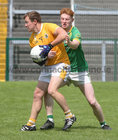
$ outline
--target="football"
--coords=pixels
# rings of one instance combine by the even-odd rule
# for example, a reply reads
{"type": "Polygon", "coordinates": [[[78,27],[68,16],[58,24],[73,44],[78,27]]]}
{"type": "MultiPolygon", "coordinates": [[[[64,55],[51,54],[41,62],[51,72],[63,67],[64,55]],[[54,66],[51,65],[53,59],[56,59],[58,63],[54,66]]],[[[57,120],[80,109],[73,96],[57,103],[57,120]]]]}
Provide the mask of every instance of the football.
{"type": "Polygon", "coordinates": [[[38,45],[34,47],[33,47],[30,52],[30,55],[33,61],[37,63],[39,62],[43,62],[42,61],[46,60],[46,58],[42,58],[40,55],[41,51],[42,53],[43,48],[38,45]]]}

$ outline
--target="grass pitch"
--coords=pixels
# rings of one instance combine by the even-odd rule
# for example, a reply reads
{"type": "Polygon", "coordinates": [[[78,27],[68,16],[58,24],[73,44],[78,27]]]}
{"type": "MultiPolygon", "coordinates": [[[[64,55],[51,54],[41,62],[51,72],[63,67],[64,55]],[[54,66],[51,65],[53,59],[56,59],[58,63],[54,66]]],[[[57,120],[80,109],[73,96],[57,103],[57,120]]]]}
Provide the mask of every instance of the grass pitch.
{"type": "Polygon", "coordinates": [[[96,97],[100,104],[101,104],[104,114],[106,122],[112,127],[112,131],[102,130],[100,127],[99,123],[96,119],[90,107],[85,98],[82,94],[79,89],[74,87],[73,85],[70,87],[64,86],[66,87],[61,88],[60,91],[64,95],[71,110],[76,116],[77,117],[77,121],[73,124],[72,128],[67,131],[62,131],[62,128],[64,124],[64,114],[60,107],[55,102],[54,109],[54,114],[55,128],[51,130],[48,130],[44,131],[40,130],[40,126],[42,126],[46,120],[46,113],[43,105],[42,109],[39,115],[36,123],[37,129],[37,131],[33,132],[21,132],[20,129],[24,124],[28,121],[31,109],[32,102],[33,96],[33,92],[37,82],[31,81],[33,82],[3,82],[5,83],[0,82],[0,140],[117,140],[118,138],[118,86],[118,82],[94,82],[93,84],[95,92],[96,97]]]}

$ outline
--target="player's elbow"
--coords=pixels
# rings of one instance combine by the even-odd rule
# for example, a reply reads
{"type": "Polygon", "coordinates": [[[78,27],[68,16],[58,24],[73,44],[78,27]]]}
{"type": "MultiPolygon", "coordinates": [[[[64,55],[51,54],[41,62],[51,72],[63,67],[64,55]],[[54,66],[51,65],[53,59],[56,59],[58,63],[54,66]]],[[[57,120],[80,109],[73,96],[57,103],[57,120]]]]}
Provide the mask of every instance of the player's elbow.
{"type": "Polygon", "coordinates": [[[62,37],[60,38],[63,40],[65,40],[65,39],[67,35],[67,33],[63,28],[59,27],[57,30],[57,34],[62,37]]]}
{"type": "Polygon", "coordinates": [[[67,33],[64,31],[61,35],[62,40],[64,41],[66,39],[67,33]]]}
{"type": "Polygon", "coordinates": [[[64,40],[65,39],[67,35],[68,35],[66,31],[64,30],[63,34],[62,35],[64,36],[64,40]]]}

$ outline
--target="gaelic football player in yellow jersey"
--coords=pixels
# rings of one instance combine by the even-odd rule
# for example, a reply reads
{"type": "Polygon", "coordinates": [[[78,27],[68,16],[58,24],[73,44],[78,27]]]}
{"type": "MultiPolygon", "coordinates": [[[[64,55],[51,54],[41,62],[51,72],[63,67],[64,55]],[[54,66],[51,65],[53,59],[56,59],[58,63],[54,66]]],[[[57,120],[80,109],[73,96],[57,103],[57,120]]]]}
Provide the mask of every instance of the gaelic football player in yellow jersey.
{"type": "Polygon", "coordinates": [[[29,32],[32,32],[29,42],[31,47],[32,48],[38,45],[43,48],[42,54],[44,57],[48,56],[49,50],[54,51],[56,52],[55,56],[51,59],[48,59],[46,64],[40,74],[38,81],[38,83],[34,91],[34,94],[32,107],[30,116],[28,121],[26,125],[22,126],[21,131],[35,131],[36,127],[35,123],[42,106],[42,102],[43,96],[47,94],[48,93],[60,106],[64,112],[65,114],[65,119],[67,119],[66,123],[64,126],[65,128],[65,125],[67,129],[70,128],[76,119],[76,117],[71,112],[69,108],[63,95],[59,92],[58,93],[58,89],[60,86],[66,79],[68,75],[69,71],[69,63],[70,65],[69,59],[64,46],[63,42],[67,34],[62,28],[55,24],[51,23],[41,23],[41,18],[39,13],[35,11],[31,11],[31,12],[26,13],[24,17],[25,22],[25,26],[29,32]]]}
{"type": "MultiPolygon", "coordinates": [[[[51,43],[54,39],[55,41],[56,35],[55,30],[59,27],[58,25],[50,23],[42,23],[41,26],[41,31],[37,33],[33,32],[29,40],[30,46],[33,47],[38,45],[42,45],[51,43]],[[55,37],[54,35],[53,33],[55,33],[55,37]]],[[[52,65],[60,63],[70,64],[67,53],[66,52],[65,48],[63,43],[59,43],[59,44],[52,48],[51,51],[56,51],[56,52],[55,55],[56,53],[55,57],[52,57],[54,58],[48,60],[46,65],[52,65]]]]}

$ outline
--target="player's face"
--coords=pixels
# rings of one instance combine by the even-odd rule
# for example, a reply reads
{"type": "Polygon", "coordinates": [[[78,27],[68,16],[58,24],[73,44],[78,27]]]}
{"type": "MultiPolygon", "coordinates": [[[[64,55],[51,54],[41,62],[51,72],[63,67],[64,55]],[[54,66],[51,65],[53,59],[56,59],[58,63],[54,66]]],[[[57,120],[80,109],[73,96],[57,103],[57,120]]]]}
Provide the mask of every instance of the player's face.
{"type": "Polygon", "coordinates": [[[34,32],[35,27],[35,23],[30,20],[28,16],[25,18],[25,26],[29,32],[34,32]]]}
{"type": "Polygon", "coordinates": [[[63,29],[68,30],[70,29],[72,25],[73,19],[70,15],[63,13],[65,14],[62,14],[60,18],[61,22],[61,25],[63,29]]]}

